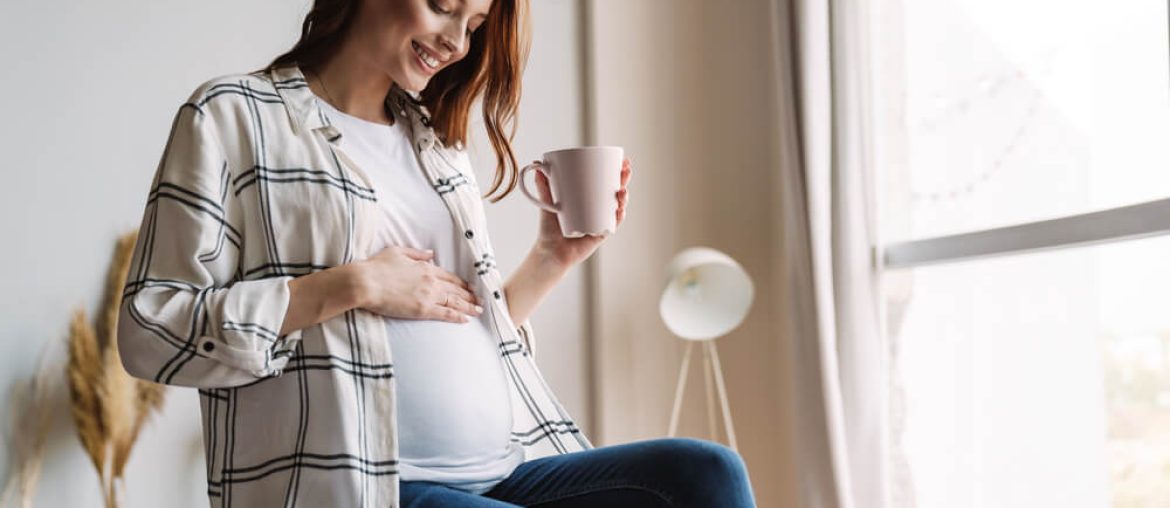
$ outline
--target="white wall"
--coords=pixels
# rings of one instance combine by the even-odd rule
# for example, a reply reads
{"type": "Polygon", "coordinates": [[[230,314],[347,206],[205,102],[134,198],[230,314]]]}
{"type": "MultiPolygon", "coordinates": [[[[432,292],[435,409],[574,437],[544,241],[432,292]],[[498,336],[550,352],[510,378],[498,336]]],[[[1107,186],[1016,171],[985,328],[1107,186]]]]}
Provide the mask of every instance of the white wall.
{"type": "MultiPolygon", "coordinates": [[[[292,2],[271,0],[181,2],[176,0],[91,2],[76,0],[0,3],[0,112],[0,150],[5,156],[0,204],[0,404],[7,438],[8,392],[14,381],[30,376],[41,349],[64,340],[70,310],[80,306],[94,313],[115,237],[138,226],[148,188],[176,109],[198,83],[214,76],[257,69],[294,42],[309,0],[292,2]]],[[[535,158],[543,150],[581,143],[576,3],[571,0],[533,1],[535,39],[525,90],[517,148],[522,160],[535,158]]],[[[207,506],[197,397],[191,389],[170,389],[164,413],[142,435],[127,470],[127,506],[207,506]]],[[[588,420],[580,307],[581,275],[573,272],[532,319],[541,341],[539,363],[567,408],[584,423],[588,420]]],[[[100,502],[97,478],[75,436],[64,393],[60,393],[36,506],[97,506],[100,502]]],[[[537,213],[517,195],[487,209],[500,265],[506,274],[517,265],[535,236],[537,213]]],[[[490,149],[481,136],[473,144],[482,182],[491,173],[490,149]]],[[[0,445],[0,480],[8,478],[8,441],[0,445]]]]}

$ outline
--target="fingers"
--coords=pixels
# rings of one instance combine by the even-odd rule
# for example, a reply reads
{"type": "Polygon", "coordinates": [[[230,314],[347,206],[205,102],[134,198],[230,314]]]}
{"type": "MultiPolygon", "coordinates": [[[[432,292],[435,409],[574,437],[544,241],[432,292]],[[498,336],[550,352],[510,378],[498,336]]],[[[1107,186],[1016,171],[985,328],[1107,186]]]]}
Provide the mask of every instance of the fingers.
{"type": "MultiPolygon", "coordinates": [[[[467,291],[471,290],[470,285],[465,281],[457,276],[446,270],[430,264],[431,268],[429,274],[439,280],[445,282],[461,287],[467,291]]],[[[433,259],[435,253],[431,250],[423,250],[406,247],[400,247],[403,253],[412,259],[419,261],[429,261],[433,259]]]]}
{"type": "Polygon", "coordinates": [[[535,179],[537,186],[537,191],[544,202],[551,203],[552,201],[552,197],[551,190],[548,178],[545,174],[539,171],[536,171],[535,179]]]}
{"type": "Polygon", "coordinates": [[[430,273],[439,280],[457,287],[467,292],[471,291],[471,285],[457,276],[441,268],[435,267],[430,273]]]}
{"type": "Polygon", "coordinates": [[[406,256],[412,259],[420,261],[426,261],[431,260],[434,256],[433,250],[425,250],[408,247],[402,246],[404,247],[398,247],[406,256]]]}
{"type": "Polygon", "coordinates": [[[619,204],[617,208],[616,214],[616,218],[618,225],[623,221],[626,214],[626,206],[628,202],[628,192],[626,189],[622,189],[622,190],[618,192],[618,198],[619,204]]]}
{"type": "Polygon", "coordinates": [[[400,246],[390,246],[372,256],[379,270],[372,273],[382,280],[376,281],[385,286],[378,296],[378,301],[369,306],[381,315],[406,319],[429,319],[447,321],[455,323],[465,323],[483,313],[482,304],[470,284],[454,274],[434,264],[434,250],[400,246]]]}
{"type": "MultiPolygon", "coordinates": [[[[444,304],[444,297],[449,307],[456,305],[457,301],[467,302],[470,308],[480,305],[480,301],[470,289],[462,285],[446,283],[438,290],[438,294],[442,295],[438,300],[438,304],[444,304]]],[[[482,309],[474,313],[482,312],[482,309]]]]}
{"type": "Polygon", "coordinates": [[[632,169],[628,158],[623,160],[623,166],[621,174],[621,188],[616,192],[615,196],[618,201],[618,206],[616,212],[616,221],[620,224],[624,219],[629,198],[629,192],[627,187],[632,175],[632,169]]]}
{"type": "Polygon", "coordinates": [[[466,323],[470,320],[467,315],[454,309],[437,305],[432,308],[432,314],[429,319],[444,321],[455,323],[466,323]]]}
{"type": "MultiPolygon", "coordinates": [[[[418,249],[410,247],[401,246],[392,248],[396,248],[409,258],[418,261],[431,261],[434,257],[434,251],[429,249],[418,249]]],[[[470,285],[455,275],[437,266],[431,265],[434,269],[429,273],[438,279],[453,284],[460,286],[470,291],[470,285]]]]}
{"type": "Polygon", "coordinates": [[[478,301],[473,294],[455,285],[448,285],[438,293],[440,295],[431,308],[432,312],[432,319],[438,319],[458,323],[467,323],[471,317],[476,317],[483,313],[483,308],[478,305],[478,301]]]}
{"type": "Polygon", "coordinates": [[[451,308],[469,316],[479,316],[482,312],[484,310],[471,299],[463,296],[456,296],[449,298],[445,307],[451,308]]]}

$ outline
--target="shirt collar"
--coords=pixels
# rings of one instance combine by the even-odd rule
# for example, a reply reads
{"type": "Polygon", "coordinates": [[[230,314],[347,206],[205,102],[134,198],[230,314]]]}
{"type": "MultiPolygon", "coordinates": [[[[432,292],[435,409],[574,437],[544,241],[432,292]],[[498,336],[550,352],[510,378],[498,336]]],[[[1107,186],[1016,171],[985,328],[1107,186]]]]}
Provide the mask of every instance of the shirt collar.
{"type": "MultiPolygon", "coordinates": [[[[303,72],[296,63],[274,67],[270,72],[272,83],[281,97],[285,106],[295,133],[299,133],[303,130],[324,130],[329,142],[335,142],[341,138],[341,133],[326,120],[316,97],[309,87],[303,72]]],[[[385,98],[385,105],[397,119],[406,118],[410,125],[414,144],[420,151],[428,149],[436,143],[436,136],[432,127],[431,116],[418,93],[393,86],[385,98]]]]}

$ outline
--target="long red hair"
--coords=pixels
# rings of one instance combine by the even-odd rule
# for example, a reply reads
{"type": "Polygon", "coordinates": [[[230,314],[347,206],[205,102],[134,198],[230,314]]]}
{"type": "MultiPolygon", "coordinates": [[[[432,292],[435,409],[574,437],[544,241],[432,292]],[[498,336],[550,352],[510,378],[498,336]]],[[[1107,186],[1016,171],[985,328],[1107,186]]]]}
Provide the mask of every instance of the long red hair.
{"type": "MultiPolygon", "coordinates": [[[[484,23],[472,34],[468,55],[436,74],[420,94],[421,100],[430,112],[432,125],[438,137],[448,146],[457,143],[467,144],[468,120],[472,105],[482,94],[482,114],[485,126],[498,162],[491,187],[485,195],[495,202],[507,196],[517,186],[519,165],[511,144],[516,130],[517,113],[521,94],[522,71],[528,54],[529,40],[528,0],[494,0],[484,23]]],[[[301,37],[291,49],[273,60],[267,69],[292,64],[313,68],[330,58],[339,47],[357,12],[359,0],[315,0],[302,25],[301,37]]]]}

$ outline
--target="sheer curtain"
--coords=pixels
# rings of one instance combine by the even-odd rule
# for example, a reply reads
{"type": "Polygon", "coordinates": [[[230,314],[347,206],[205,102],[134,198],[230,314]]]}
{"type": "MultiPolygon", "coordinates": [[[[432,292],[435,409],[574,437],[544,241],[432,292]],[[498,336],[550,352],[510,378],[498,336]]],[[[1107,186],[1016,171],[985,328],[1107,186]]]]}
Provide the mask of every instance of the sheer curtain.
{"type": "Polygon", "coordinates": [[[857,0],[773,0],[776,29],[775,50],[777,65],[780,173],[779,180],[782,250],[785,276],[782,291],[792,348],[795,395],[795,437],[801,505],[813,508],[857,507],[876,508],[887,506],[887,428],[888,380],[884,339],[880,333],[879,288],[873,249],[875,243],[874,216],[865,99],[864,10],[865,6],[857,0]]]}

